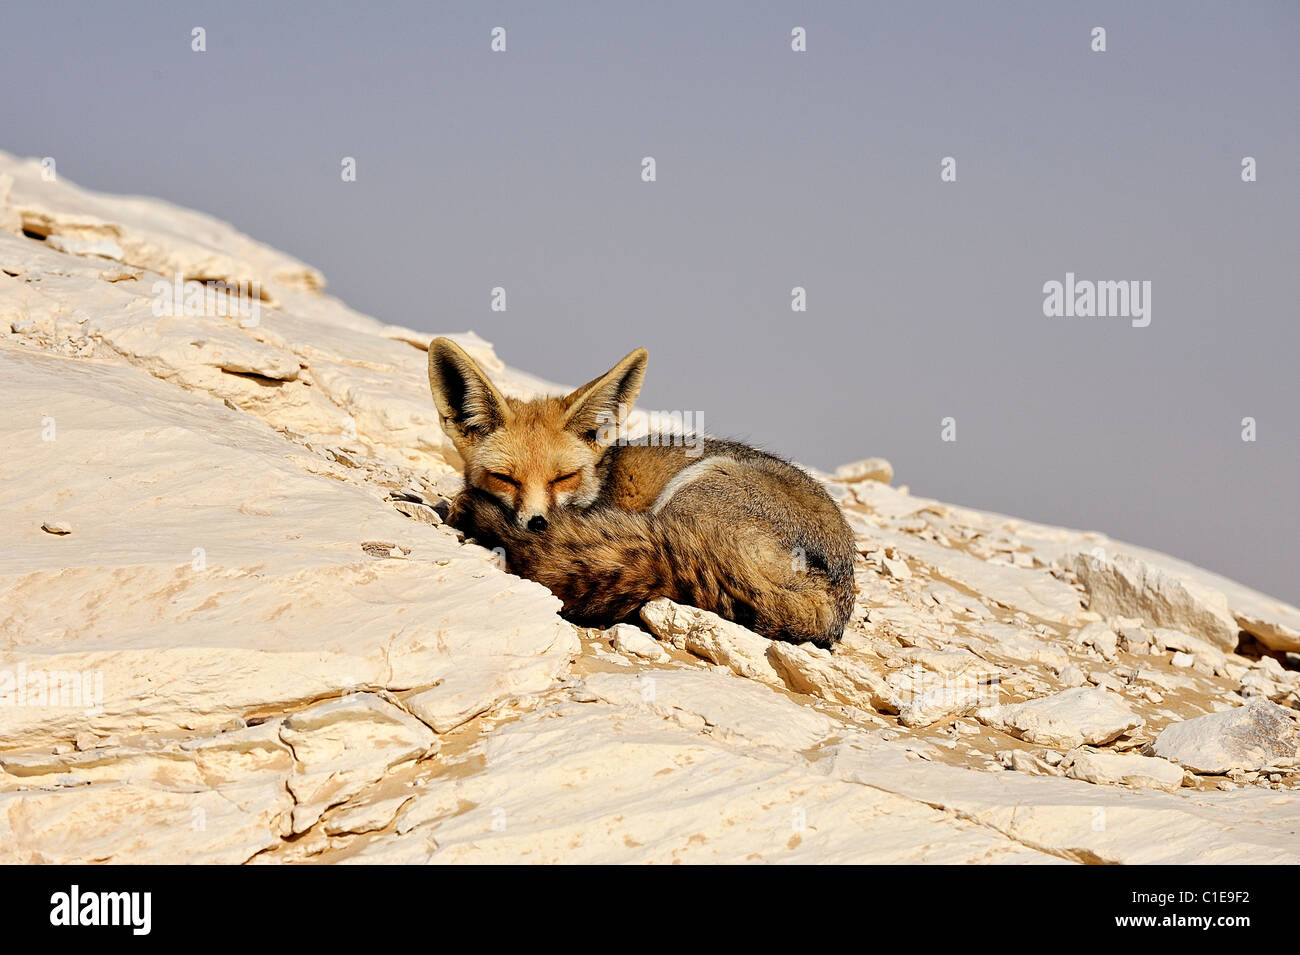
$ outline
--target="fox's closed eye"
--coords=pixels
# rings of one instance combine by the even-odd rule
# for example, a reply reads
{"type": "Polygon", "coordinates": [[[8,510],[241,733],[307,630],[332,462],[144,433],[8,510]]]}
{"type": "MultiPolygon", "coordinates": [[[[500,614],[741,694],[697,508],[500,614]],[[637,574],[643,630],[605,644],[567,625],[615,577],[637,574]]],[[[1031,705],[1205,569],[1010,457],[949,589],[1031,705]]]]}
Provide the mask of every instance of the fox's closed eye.
{"type": "Polygon", "coordinates": [[[518,487],[520,483],[510,476],[499,472],[489,472],[489,476],[496,480],[518,487]]]}
{"type": "Polygon", "coordinates": [[[550,483],[554,486],[573,481],[578,478],[580,472],[576,471],[561,475],[553,479],[550,483]]]}

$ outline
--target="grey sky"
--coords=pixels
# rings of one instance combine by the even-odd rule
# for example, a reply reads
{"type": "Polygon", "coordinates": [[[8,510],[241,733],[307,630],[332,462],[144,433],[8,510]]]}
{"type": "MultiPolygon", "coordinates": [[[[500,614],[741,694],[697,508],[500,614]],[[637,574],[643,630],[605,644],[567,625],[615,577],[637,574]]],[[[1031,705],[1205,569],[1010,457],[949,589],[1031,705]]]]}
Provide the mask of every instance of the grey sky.
{"type": "Polygon", "coordinates": [[[861,456],[884,455],[915,493],[1059,524],[1096,529],[1181,556],[1292,601],[1300,601],[1300,428],[1296,286],[1300,244],[1300,3],[979,4],[961,3],[345,4],[36,4],[10,5],[0,37],[0,149],[56,158],[61,175],[90,188],[159,196],[212,213],[324,270],[334,294],[382,320],[431,331],[478,330],[507,362],[557,381],[582,382],[641,344],[652,352],[643,405],[702,413],[706,427],[826,468],[861,456]],[[1152,281],[1152,324],[1140,329],[1119,318],[1044,318],[1042,285],[1070,271],[1082,279],[1152,281]],[[490,29],[507,28],[508,52],[489,52],[490,29]],[[791,27],[808,29],[808,53],[790,51],[791,27]],[[957,183],[939,182],[941,157],[956,157],[957,183]],[[340,181],[341,157],[357,157],[358,182],[340,181]],[[1090,52],[1091,27],[1106,27],[1108,52],[1090,52]],[[509,311],[489,311],[492,287],[507,288],[509,311]],[[790,312],[794,285],[808,288],[808,312],[790,312]],[[1258,182],[1241,182],[1241,157],[1258,159],[1258,182]],[[640,182],[640,160],[655,156],[658,182],[640,182]],[[207,53],[190,51],[191,27],[207,29],[207,53]],[[1244,416],[1258,420],[1258,441],[1240,440],[1244,416]],[[939,440],[943,417],[956,418],[957,441],[939,440]]]}

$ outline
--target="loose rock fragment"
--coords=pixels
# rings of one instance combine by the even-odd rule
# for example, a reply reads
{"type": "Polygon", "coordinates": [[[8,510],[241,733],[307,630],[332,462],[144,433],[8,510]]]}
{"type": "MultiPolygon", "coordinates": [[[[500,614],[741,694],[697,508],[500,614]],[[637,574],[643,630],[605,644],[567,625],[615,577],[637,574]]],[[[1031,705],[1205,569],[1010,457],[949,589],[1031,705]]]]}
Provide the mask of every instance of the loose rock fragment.
{"type": "Polygon", "coordinates": [[[1096,784],[1115,784],[1133,787],[1173,791],[1182,787],[1183,771],[1180,766],[1163,758],[1129,754],[1120,754],[1079,750],[1066,755],[1069,765],[1066,776],[1096,784]]]}
{"type": "Polygon", "coordinates": [[[770,642],[767,656],[788,687],[797,692],[808,693],[830,701],[873,709],[879,712],[898,713],[901,706],[899,697],[886,681],[859,662],[836,659],[830,655],[811,651],[802,646],[778,642],[770,642]]]}
{"type": "Polygon", "coordinates": [[[655,662],[667,662],[671,657],[658,641],[634,625],[623,623],[619,623],[606,632],[612,639],[612,647],[619,652],[631,655],[655,662]]]}
{"type": "Polygon", "coordinates": [[[1016,704],[985,707],[976,711],[976,717],[985,724],[1027,741],[1055,747],[1075,748],[1084,744],[1104,744],[1143,724],[1143,719],[1132,712],[1116,694],[1092,687],[1078,687],[1050,696],[1016,704]]]}
{"type": "Polygon", "coordinates": [[[641,618],[656,636],[711,662],[726,666],[739,675],[777,686],[785,686],[784,681],[767,657],[769,640],[715,614],[692,607],[677,604],[664,597],[644,604],[640,612],[641,618]]]}
{"type": "Polygon", "coordinates": [[[1280,759],[1295,759],[1300,749],[1300,728],[1292,711],[1268,701],[1253,699],[1240,707],[1187,720],[1167,726],[1155,739],[1151,748],[1155,755],[1177,762],[1197,774],[1220,774],[1235,769],[1258,770],[1280,759]]]}
{"type": "Polygon", "coordinates": [[[893,477],[893,468],[889,461],[881,458],[870,458],[838,466],[833,475],[835,480],[845,483],[852,483],[869,480],[887,484],[891,482],[893,477]]]}
{"type": "Polygon", "coordinates": [[[434,525],[443,524],[442,518],[434,508],[427,504],[405,500],[393,500],[393,504],[396,509],[405,516],[419,522],[434,525]]]}
{"type": "Polygon", "coordinates": [[[949,717],[969,713],[983,700],[977,687],[960,686],[937,688],[924,692],[905,703],[899,711],[900,722],[905,726],[916,728],[928,726],[949,717]]]}

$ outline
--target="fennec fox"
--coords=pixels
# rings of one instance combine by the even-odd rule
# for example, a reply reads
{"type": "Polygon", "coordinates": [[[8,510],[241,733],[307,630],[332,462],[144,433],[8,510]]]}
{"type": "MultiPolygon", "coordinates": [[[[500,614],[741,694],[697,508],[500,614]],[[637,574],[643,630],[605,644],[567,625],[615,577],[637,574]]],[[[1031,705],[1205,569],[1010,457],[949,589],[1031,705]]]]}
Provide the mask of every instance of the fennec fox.
{"type": "Polygon", "coordinates": [[[465,489],[455,501],[450,521],[487,548],[503,547],[509,570],[546,586],[563,601],[565,615],[579,623],[607,624],[629,618],[647,601],[661,596],[714,612],[772,638],[831,647],[841,636],[854,601],[852,534],[835,504],[816,481],[791,463],[744,444],[703,438],[659,444],[641,442],[609,444],[608,437],[638,397],[648,356],[644,349],[635,350],[609,371],[568,395],[526,401],[502,395],[472,359],[452,341],[438,337],[429,348],[429,382],[443,428],[464,461],[465,489]]]}

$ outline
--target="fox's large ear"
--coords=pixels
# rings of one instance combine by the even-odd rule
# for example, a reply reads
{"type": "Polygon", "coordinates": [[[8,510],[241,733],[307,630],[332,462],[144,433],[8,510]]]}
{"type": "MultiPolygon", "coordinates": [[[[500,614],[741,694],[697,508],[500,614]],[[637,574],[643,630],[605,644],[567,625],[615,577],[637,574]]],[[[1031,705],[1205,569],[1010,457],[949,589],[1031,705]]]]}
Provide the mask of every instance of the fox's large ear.
{"type": "Polygon", "coordinates": [[[608,372],[579,388],[565,398],[566,411],[564,422],[566,427],[584,437],[591,436],[603,426],[622,422],[635,402],[643,382],[649,352],[642,348],[630,353],[608,372]]]}
{"type": "Polygon", "coordinates": [[[504,398],[470,356],[447,338],[435,338],[429,346],[428,371],[431,390],[444,430],[452,439],[474,440],[495,430],[510,420],[511,412],[504,398]]]}

